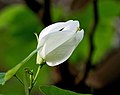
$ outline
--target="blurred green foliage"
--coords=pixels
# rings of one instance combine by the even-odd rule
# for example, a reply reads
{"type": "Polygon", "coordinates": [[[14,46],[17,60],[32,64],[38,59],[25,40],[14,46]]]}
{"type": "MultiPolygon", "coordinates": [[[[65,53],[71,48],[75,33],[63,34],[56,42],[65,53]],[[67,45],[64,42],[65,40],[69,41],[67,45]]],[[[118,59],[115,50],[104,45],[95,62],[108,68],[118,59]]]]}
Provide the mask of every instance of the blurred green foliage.
{"type": "MultiPolygon", "coordinates": [[[[33,12],[24,5],[20,5],[16,4],[18,5],[12,5],[7,7],[0,11],[0,65],[0,71],[2,72],[7,71],[13,67],[25,58],[30,52],[36,48],[37,43],[36,38],[34,34],[35,32],[39,33],[43,28],[44,25],[41,22],[33,12]]],[[[0,93],[2,93],[6,95],[23,95],[24,91],[23,87],[15,78],[11,78],[13,79],[9,81],[3,86],[0,86],[0,93]]],[[[22,67],[18,73],[18,75],[22,78],[25,66],[26,67],[29,63],[29,67],[35,71],[36,71],[37,66],[35,64],[35,55],[26,65],[22,67]]],[[[43,68],[41,72],[41,77],[44,73],[44,76],[40,79],[40,83],[44,83],[48,82],[48,74],[45,74],[49,72],[49,71],[45,65],[45,69],[43,68]]],[[[36,86],[37,88],[39,87],[37,86],[36,86]]]]}
{"type": "MultiPolygon", "coordinates": [[[[93,53],[92,63],[95,64],[99,62],[114,46],[113,45],[113,40],[115,36],[115,25],[114,25],[116,17],[118,17],[120,14],[120,9],[119,2],[115,0],[108,0],[102,1],[104,0],[99,0],[98,3],[98,8],[99,22],[96,29],[94,36],[94,41],[95,49],[93,53]]],[[[85,61],[88,56],[89,50],[89,41],[88,37],[92,27],[94,19],[93,7],[93,3],[92,2],[88,4],[83,10],[79,11],[74,11],[70,13],[63,12],[64,17],[62,17],[66,20],[72,19],[75,20],[79,20],[81,24],[80,28],[85,30],[85,35],[83,40],[79,45],[72,56],[71,55],[70,61],[71,63],[75,63],[82,60],[83,61],[85,61]]],[[[60,12],[59,10],[58,12],[60,12]]]]}
{"type": "Polygon", "coordinates": [[[35,14],[26,7],[22,5],[12,5],[14,6],[9,6],[2,10],[1,9],[0,16],[0,34],[1,32],[0,39],[0,45],[2,49],[0,51],[1,53],[0,58],[1,58],[0,60],[3,60],[3,64],[5,60],[6,62],[5,63],[11,63],[6,65],[7,66],[13,66],[17,63],[14,62],[19,59],[22,55],[24,59],[23,53],[25,54],[26,53],[32,51],[30,50],[35,48],[35,39],[34,32],[38,32],[43,28],[42,24],[39,23],[39,21],[35,15],[35,14]],[[16,52],[19,55],[18,57],[16,54],[16,52]],[[10,64],[13,63],[13,65],[10,64]],[[34,46],[34,48],[32,47],[34,46]],[[28,48],[29,46],[29,50],[28,48]],[[23,52],[21,52],[22,50],[23,52]],[[34,45],[33,44],[34,42],[34,45]]]}
{"type": "Polygon", "coordinates": [[[94,38],[95,47],[95,51],[93,57],[93,63],[100,61],[103,56],[104,58],[104,54],[106,54],[108,52],[110,52],[108,51],[114,47],[112,46],[113,40],[115,36],[115,19],[118,15],[119,17],[120,12],[120,8],[119,3],[118,3],[115,1],[103,1],[101,0],[99,3],[99,16],[100,20],[99,18],[99,23],[96,30],[94,38]]]}

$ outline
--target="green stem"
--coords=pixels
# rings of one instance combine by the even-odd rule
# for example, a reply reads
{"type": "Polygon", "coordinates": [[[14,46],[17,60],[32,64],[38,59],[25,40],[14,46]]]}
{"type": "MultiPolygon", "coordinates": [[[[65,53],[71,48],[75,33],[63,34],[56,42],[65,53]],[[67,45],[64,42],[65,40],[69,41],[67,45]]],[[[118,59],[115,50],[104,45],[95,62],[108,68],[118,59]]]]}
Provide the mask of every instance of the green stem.
{"type": "Polygon", "coordinates": [[[24,83],[25,91],[25,95],[30,95],[29,90],[29,88],[27,78],[28,71],[29,70],[25,69],[24,76],[24,83]]]}
{"type": "Polygon", "coordinates": [[[40,51],[38,50],[42,47],[40,47],[36,49],[31,53],[22,61],[17,65],[8,71],[5,75],[4,79],[4,83],[3,84],[12,77],[13,77],[20,68],[20,67],[26,63],[37,51],[40,51]]]}
{"type": "Polygon", "coordinates": [[[32,86],[33,80],[34,80],[33,71],[32,72],[30,75],[30,82],[29,93],[32,86]]]}
{"type": "Polygon", "coordinates": [[[36,80],[41,68],[41,66],[39,65],[35,76],[33,81],[33,85],[36,81],[36,80]]]}
{"type": "Polygon", "coordinates": [[[40,48],[35,49],[32,53],[31,53],[20,63],[18,64],[22,64],[22,65],[28,61],[40,48]]]}
{"type": "Polygon", "coordinates": [[[39,65],[34,79],[33,82],[34,85],[36,81],[38,76],[39,72],[43,66],[44,65],[46,64],[44,63],[43,63],[39,65]]]}
{"type": "Polygon", "coordinates": [[[40,71],[44,64],[45,66],[45,63],[44,63],[43,63],[39,65],[37,71],[33,80],[32,83],[31,87],[29,88],[29,92],[30,92],[35,84],[38,77],[40,71]]]}

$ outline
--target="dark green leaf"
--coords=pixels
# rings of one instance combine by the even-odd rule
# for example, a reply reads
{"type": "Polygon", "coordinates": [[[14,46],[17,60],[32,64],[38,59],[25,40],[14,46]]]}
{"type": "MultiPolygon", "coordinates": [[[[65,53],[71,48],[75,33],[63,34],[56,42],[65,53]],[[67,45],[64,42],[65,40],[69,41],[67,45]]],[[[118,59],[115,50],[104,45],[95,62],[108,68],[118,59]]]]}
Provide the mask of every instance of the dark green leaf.
{"type": "Polygon", "coordinates": [[[44,95],[91,95],[89,94],[81,94],[77,93],[67,90],[62,89],[55,86],[41,86],[40,89],[44,95]]]}

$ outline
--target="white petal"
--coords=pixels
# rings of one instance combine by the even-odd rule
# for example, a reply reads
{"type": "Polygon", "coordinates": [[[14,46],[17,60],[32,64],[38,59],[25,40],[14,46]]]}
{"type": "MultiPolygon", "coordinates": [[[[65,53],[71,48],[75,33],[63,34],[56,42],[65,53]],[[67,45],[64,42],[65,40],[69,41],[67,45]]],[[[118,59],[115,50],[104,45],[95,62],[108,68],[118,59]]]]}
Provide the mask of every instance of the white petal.
{"type": "Polygon", "coordinates": [[[79,21],[76,21],[70,20],[66,22],[65,25],[66,27],[62,30],[68,30],[68,29],[73,31],[76,32],[78,28],[79,26],[80,28],[79,21]]]}
{"type": "MultiPolygon", "coordinates": [[[[54,49],[58,47],[65,42],[71,38],[74,34],[73,32],[67,33],[69,32],[55,32],[53,33],[52,33],[46,36],[46,37],[42,50],[38,53],[40,54],[42,58],[47,59],[44,57],[46,57],[48,53],[52,52],[54,49]]],[[[69,31],[70,31],[70,30],[69,29],[69,31]]]]}
{"type": "Polygon", "coordinates": [[[76,31],[79,26],[79,22],[77,21],[70,20],[66,22],[60,22],[52,24],[42,30],[39,36],[39,41],[45,36],[50,33],[54,32],[58,32],[59,30],[64,28],[64,30],[69,30],[76,31]]]}
{"type": "Polygon", "coordinates": [[[82,39],[83,38],[84,30],[82,30],[77,33],[70,39],[58,47],[56,48],[51,52],[47,55],[45,59],[46,59],[46,63],[50,66],[55,66],[60,64],[67,60],[71,55],[72,54],[74,50],[82,39]]]}
{"type": "Polygon", "coordinates": [[[59,23],[55,23],[48,26],[42,30],[39,36],[40,41],[44,36],[45,36],[50,33],[58,31],[63,28],[65,23],[63,22],[57,22],[59,23]]]}

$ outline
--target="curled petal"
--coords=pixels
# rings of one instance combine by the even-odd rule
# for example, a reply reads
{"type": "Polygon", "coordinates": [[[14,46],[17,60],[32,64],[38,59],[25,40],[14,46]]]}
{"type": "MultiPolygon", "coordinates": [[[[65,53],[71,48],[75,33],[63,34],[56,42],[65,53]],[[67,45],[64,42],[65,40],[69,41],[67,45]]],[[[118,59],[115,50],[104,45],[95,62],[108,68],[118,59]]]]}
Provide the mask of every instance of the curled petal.
{"type": "Polygon", "coordinates": [[[79,43],[83,38],[84,32],[84,30],[82,30],[77,33],[64,43],[58,47],[53,50],[52,52],[48,53],[46,57],[45,56],[46,61],[49,66],[55,66],[60,64],[67,60],[71,55],[79,43]]]}
{"type": "MultiPolygon", "coordinates": [[[[39,50],[39,52],[42,57],[42,58],[46,59],[44,58],[48,55],[47,54],[51,52],[56,48],[60,46],[68,40],[74,35],[73,32],[68,33],[66,32],[56,32],[52,33],[48,35],[47,36],[44,43],[43,48],[42,48],[40,52],[39,50]]],[[[70,30],[69,29],[69,31],[70,31],[70,30]]]]}
{"type": "Polygon", "coordinates": [[[60,22],[53,24],[49,25],[49,26],[42,30],[39,36],[39,41],[45,36],[51,33],[56,32],[61,32],[58,30],[64,29],[62,30],[67,30],[76,31],[77,29],[78,26],[79,28],[79,22],[77,21],[70,20],[66,22],[60,22]]]}
{"type": "Polygon", "coordinates": [[[79,22],[77,21],[70,20],[65,23],[65,28],[62,30],[71,30],[75,32],[76,32],[78,27],[80,27],[79,22]]]}
{"type": "Polygon", "coordinates": [[[42,31],[39,36],[39,39],[37,48],[41,47],[39,51],[38,52],[37,58],[37,62],[41,61],[42,59],[46,61],[46,63],[50,66],[55,66],[60,64],[67,60],[71,55],[77,46],[83,38],[84,34],[84,30],[79,31],[79,26],[80,26],[78,21],[68,20],[70,21],[65,22],[61,22],[53,24],[49,26],[42,30],[42,31]]]}
{"type": "Polygon", "coordinates": [[[59,23],[52,24],[42,30],[39,36],[39,40],[43,39],[42,38],[50,33],[55,32],[63,28],[64,26],[64,22],[57,22],[59,23]]]}
{"type": "Polygon", "coordinates": [[[84,36],[84,30],[82,29],[81,31],[77,31],[76,36],[76,46],[80,43],[84,36]]]}

